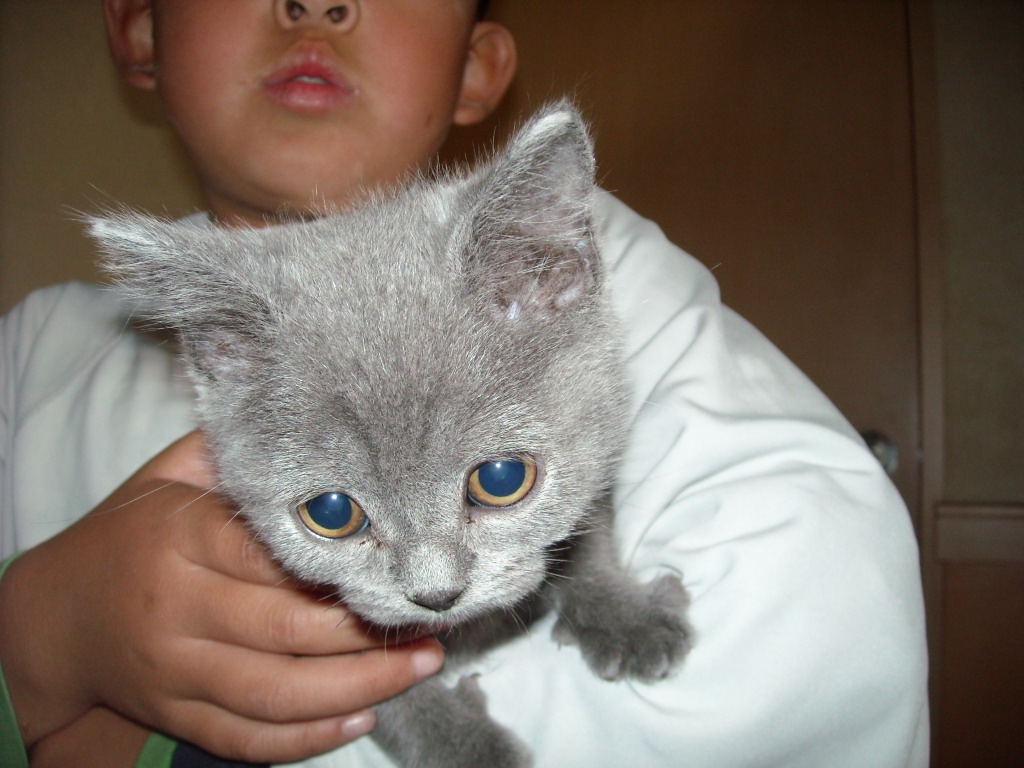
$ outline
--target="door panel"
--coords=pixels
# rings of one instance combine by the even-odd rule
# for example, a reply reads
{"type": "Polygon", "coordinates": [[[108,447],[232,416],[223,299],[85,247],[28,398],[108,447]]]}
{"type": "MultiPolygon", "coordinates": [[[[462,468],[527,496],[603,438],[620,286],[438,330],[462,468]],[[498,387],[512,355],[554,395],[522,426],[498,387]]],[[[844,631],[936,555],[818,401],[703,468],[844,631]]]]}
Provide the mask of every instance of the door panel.
{"type": "Polygon", "coordinates": [[[937,681],[942,726],[936,738],[937,765],[943,768],[1007,767],[1020,764],[1022,741],[1020,732],[1021,704],[1024,700],[1024,563],[953,561],[944,564],[941,621],[943,663],[937,681]]]}

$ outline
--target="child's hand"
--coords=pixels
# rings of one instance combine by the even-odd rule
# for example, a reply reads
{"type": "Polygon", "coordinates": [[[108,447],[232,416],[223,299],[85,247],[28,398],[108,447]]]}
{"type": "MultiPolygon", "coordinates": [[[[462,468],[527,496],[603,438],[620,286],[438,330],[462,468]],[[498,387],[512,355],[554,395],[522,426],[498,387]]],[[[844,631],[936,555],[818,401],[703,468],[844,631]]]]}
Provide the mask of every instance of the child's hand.
{"type": "Polygon", "coordinates": [[[31,768],[66,768],[71,765],[77,768],[133,768],[138,762],[139,756],[149,736],[149,730],[103,707],[96,707],[71,724],[37,742],[34,746],[31,756],[31,768]]]}
{"type": "Polygon", "coordinates": [[[440,668],[443,653],[432,638],[385,650],[344,607],[320,600],[289,583],[223,499],[205,489],[212,485],[200,433],[193,433],[158,455],[91,513],[59,535],[19,557],[0,584],[0,656],[27,744],[31,745],[100,705],[229,758],[276,762],[299,759],[345,743],[372,728],[373,716],[367,708],[402,691],[440,668]]]}

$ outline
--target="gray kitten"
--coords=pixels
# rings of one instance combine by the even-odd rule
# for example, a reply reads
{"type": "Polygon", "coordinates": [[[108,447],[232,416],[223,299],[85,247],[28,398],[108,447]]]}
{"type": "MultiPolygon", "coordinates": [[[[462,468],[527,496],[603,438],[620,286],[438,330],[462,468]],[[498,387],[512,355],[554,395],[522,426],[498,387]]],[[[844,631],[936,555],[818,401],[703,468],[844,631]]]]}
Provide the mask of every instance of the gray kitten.
{"type": "MultiPolygon", "coordinates": [[[[144,316],[176,329],[182,342],[223,489],[276,558],[301,580],[330,588],[357,614],[386,631],[436,632],[449,649],[448,669],[512,635],[550,606],[557,610],[556,641],[577,644],[593,671],[605,679],[659,680],[674,668],[690,647],[684,588],[674,575],[643,585],[619,567],[612,544],[609,493],[627,434],[628,386],[592,223],[594,164],[590,138],[576,111],[563,101],[537,114],[493,161],[471,173],[415,182],[356,210],[307,222],[252,229],[204,227],[127,214],[91,219],[92,232],[107,253],[107,264],[144,316]]],[[[487,716],[482,693],[470,675],[451,689],[435,678],[380,706],[374,737],[402,766],[448,768],[527,766],[533,762],[522,742],[487,716]]]]}

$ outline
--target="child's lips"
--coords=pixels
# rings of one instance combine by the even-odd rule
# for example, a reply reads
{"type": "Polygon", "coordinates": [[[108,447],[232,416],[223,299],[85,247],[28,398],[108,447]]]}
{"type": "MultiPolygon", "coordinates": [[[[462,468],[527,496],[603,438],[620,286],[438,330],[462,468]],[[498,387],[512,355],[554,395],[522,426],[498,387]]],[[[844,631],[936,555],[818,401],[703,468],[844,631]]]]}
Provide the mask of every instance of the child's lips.
{"type": "Polygon", "coordinates": [[[315,58],[304,58],[298,61],[287,63],[269,75],[263,82],[265,90],[279,103],[292,110],[308,113],[324,113],[343,105],[355,94],[355,89],[350,85],[336,68],[315,58]]]}

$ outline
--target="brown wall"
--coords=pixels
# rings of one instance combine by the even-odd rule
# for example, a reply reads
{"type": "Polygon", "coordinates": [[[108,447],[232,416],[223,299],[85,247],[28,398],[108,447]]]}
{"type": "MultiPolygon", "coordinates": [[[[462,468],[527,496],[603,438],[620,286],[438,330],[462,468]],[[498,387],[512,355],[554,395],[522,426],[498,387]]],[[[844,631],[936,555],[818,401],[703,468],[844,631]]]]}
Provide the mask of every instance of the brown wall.
{"type": "Polygon", "coordinates": [[[108,59],[100,0],[0,0],[0,312],[5,311],[35,287],[71,279],[96,280],[91,245],[81,236],[81,227],[73,219],[71,210],[93,210],[116,201],[173,214],[195,209],[200,201],[164,127],[155,100],[123,90],[108,59]]]}

